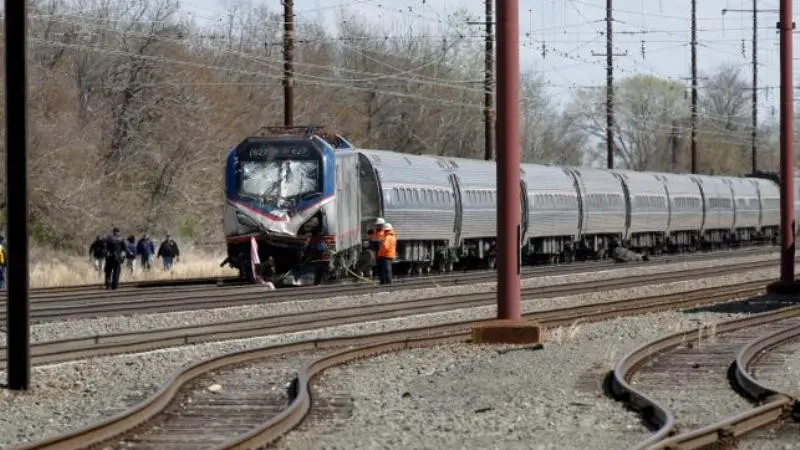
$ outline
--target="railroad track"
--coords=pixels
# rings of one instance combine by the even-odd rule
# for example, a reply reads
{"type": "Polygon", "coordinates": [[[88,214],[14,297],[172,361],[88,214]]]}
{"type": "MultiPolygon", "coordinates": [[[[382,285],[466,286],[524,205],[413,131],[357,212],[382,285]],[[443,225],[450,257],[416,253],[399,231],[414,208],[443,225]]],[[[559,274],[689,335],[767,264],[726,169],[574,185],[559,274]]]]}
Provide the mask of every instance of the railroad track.
{"type": "MultiPolygon", "coordinates": [[[[356,324],[362,322],[406,317],[416,315],[495,305],[497,293],[491,292],[470,293],[348,307],[327,308],[313,311],[220,322],[193,325],[182,327],[90,336],[31,343],[32,363],[39,364],[59,362],[89,357],[144,351],[214,341],[307,331],[328,327],[356,324]]],[[[732,266],[717,266],[708,268],[621,277],[577,283],[571,282],[522,289],[523,299],[550,298],[591,292],[642,286],[648,284],[685,281],[718,275],[732,273],[732,266]]],[[[741,298],[761,293],[770,280],[733,284],[728,292],[741,298]]],[[[685,294],[691,301],[696,295],[710,295],[717,291],[711,290],[689,291],[685,294]]],[[[0,363],[7,359],[5,347],[0,347],[0,363]]],[[[585,305],[586,311],[605,307],[601,304],[585,305]]],[[[655,300],[662,301],[661,297],[644,297],[645,302],[655,300]]],[[[670,306],[674,295],[664,295],[670,306]]],[[[745,269],[746,264],[738,269],[745,269]]]]}
{"type": "MultiPolygon", "coordinates": [[[[100,280],[95,284],[31,289],[31,301],[35,302],[39,300],[64,298],[99,297],[112,297],[145,294],[149,295],[167,292],[174,292],[177,288],[188,292],[208,289],[214,286],[224,287],[233,286],[253,286],[233,277],[203,277],[195,278],[122,282],[119,289],[115,291],[106,291],[100,280]]],[[[655,258],[648,262],[628,263],[627,266],[643,266],[675,262],[711,260],[729,256],[741,257],[776,254],[775,246],[759,246],[732,250],[725,250],[694,254],[670,255],[655,258]]],[[[580,272],[588,270],[604,270],[611,267],[616,267],[620,265],[608,260],[602,261],[577,262],[566,265],[525,266],[521,272],[532,276],[554,272],[565,273],[580,272]]],[[[466,277],[475,276],[484,277],[488,280],[497,276],[494,270],[473,270],[452,273],[420,276],[395,275],[397,285],[408,283],[423,287],[432,280],[445,283],[449,280],[462,280],[466,277]]],[[[363,283],[351,280],[333,282],[324,286],[311,286],[303,288],[322,290],[327,287],[358,284],[363,287],[363,283]]],[[[1,292],[0,299],[6,298],[5,292],[1,292]]]]}
{"type": "Polygon", "coordinates": [[[760,384],[748,370],[764,351],[787,341],[800,339],[800,306],[792,306],[720,323],[712,330],[704,328],[673,334],[646,344],[630,352],[618,362],[610,377],[610,389],[614,396],[639,413],[656,431],[646,439],[636,444],[632,449],[679,449],[726,448],[736,445],[740,437],[747,433],[785,419],[793,409],[798,412],[797,399],[760,384]],[[699,399],[696,403],[682,401],[669,408],[659,399],[672,398],[678,393],[688,399],[702,398],[701,391],[714,393],[715,399],[725,401],[726,413],[714,415],[699,399]],[[751,401],[757,406],[740,406],[744,402],[741,396],[751,401]]]}
{"type": "MultiPolygon", "coordinates": [[[[218,450],[259,448],[274,441],[300,424],[311,409],[310,383],[314,377],[331,367],[384,353],[425,346],[470,341],[472,327],[490,321],[467,321],[430,327],[351,337],[311,340],[232,353],[197,363],[175,374],[149,398],[105,421],[80,430],[21,447],[16,450],[73,449],[101,445],[105,448],[160,448],[189,449],[206,448],[218,450]],[[285,381],[285,372],[268,378],[257,387],[249,383],[239,396],[234,391],[217,402],[207,395],[199,400],[202,405],[211,404],[210,408],[201,408],[203,415],[192,414],[195,410],[185,399],[198,396],[198,386],[207,386],[210,381],[218,380],[222,391],[224,383],[243,384],[237,373],[248,373],[240,367],[262,367],[269,358],[285,357],[290,355],[303,362],[289,390],[290,405],[277,411],[273,405],[280,402],[271,394],[266,398],[263,390],[259,396],[253,392],[285,381]],[[214,442],[200,440],[208,445],[201,446],[193,436],[215,426],[216,421],[226,422],[231,404],[235,405],[237,423],[244,426],[231,429],[214,442]]],[[[544,327],[567,326],[577,321],[594,322],[627,315],[715,303],[760,291],[757,285],[752,283],[649,297],[526,314],[526,319],[534,320],[544,327]]]]}
{"type": "MultiPolygon", "coordinates": [[[[250,286],[234,288],[208,289],[197,288],[174,290],[162,293],[142,292],[123,297],[100,297],[95,294],[52,299],[34,299],[30,306],[30,316],[33,323],[39,323],[120,315],[184,311],[314,299],[324,296],[329,297],[355,295],[406,290],[415,288],[451,286],[495,281],[497,275],[493,272],[478,274],[453,274],[444,278],[409,281],[389,287],[377,285],[341,286],[326,286],[305,288],[292,291],[281,290],[267,291],[257,286],[250,286]]],[[[775,261],[761,261],[717,266],[700,271],[695,269],[672,272],[684,277],[697,278],[697,274],[708,276],[750,271],[775,266],[775,261]]],[[[581,266],[553,267],[522,273],[525,278],[544,275],[564,275],[572,273],[588,273],[607,270],[608,266],[581,266]]],[[[3,309],[0,313],[0,323],[6,319],[6,313],[3,309]]],[[[666,273],[661,275],[672,281],[674,276],[666,273]]]]}

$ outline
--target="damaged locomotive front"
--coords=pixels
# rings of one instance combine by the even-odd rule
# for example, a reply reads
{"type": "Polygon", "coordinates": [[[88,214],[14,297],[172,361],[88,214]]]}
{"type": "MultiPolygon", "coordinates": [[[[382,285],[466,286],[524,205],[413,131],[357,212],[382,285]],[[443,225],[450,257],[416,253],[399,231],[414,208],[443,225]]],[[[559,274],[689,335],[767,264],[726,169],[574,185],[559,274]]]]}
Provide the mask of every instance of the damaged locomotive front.
{"type": "Polygon", "coordinates": [[[224,222],[228,253],[227,264],[238,270],[241,276],[251,281],[256,278],[270,279],[308,266],[327,262],[330,245],[326,206],[333,200],[332,186],[326,186],[325,165],[327,161],[325,143],[305,136],[279,135],[275,136],[254,136],[246,138],[230,152],[226,166],[226,198],[224,222]]]}

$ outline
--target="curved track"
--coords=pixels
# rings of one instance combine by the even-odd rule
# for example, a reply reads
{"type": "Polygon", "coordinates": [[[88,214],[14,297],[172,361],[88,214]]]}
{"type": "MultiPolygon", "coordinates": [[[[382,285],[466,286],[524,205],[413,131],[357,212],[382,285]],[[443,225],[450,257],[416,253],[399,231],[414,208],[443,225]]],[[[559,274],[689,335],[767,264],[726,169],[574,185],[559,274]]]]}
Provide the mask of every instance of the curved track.
{"type": "MultiPolygon", "coordinates": [[[[263,303],[277,303],[326,297],[357,295],[431,287],[451,286],[496,281],[496,273],[492,272],[452,274],[430,279],[410,279],[392,286],[363,285],[320,286],[290,290],[267,291],[258,286],[225,287],[217,289],[202,288],[197,286],[177,289],[152,291],[137,291],[121,296],[109,297],[91,293],[52,298],[35,298],[31,301],[30,314],[34,323],[74,319],[133,314],[184,311],[239,306],[263,303]]],[[[688,278],[697,278],[697,274],[708,276],[750,271],[775,266],[775,261],[762,261],[716,266],[701,271],[694,269],[661,274],[671,281],[676,280],[676,273],[688,278]]],[[[564,275],[574,273],[585,273],[620,268],[620,265],[599,265],[556,266],[529,270],[523,273],[524,277],[564,275]]],[[[665,261],[651,261],[635,267],[657,264],[664,267],[665,261]]],[[[0,313],[0,322],[6,319],[6,313],[3,309],[0,313]]],[[[670,270],[668,264],[664,270],[670,270]]]]}
{"type": "MultiPolygon", "coordinates": [[[[469,342],[472,327],[488,321],[468,321],[452,324],[354,337],[307,341],[234,353],[197,363],[175,375],[147,400],[103,422],[78,431],[18,448],[27,450],[56,449],[75,449],[98,444],[105,447],[148,448],[165,443],[154,436],[165,436],[161,430],[170,430],[167,434],[171,448],[247,449],[258,448],[272,442],[301,423],[311,407],[310,382],[317,375],[328,368],[360,358],[416,347],[453,342],[469,342]],[[291,403],[284,409],[274,409],[275,399],[254,395],[250,388],[223,396],[222,404],[235,399],[241,428],[232,429],[218,440],[199,447],[197,438],[219,420],[226,421],[225,415],[230,409],[216,407],[202,410],[204,415],[192,415],[193,407],[183,400],[188,395],[197,396],[197,385],[192,382],[210,374],[236,373],[236,365],[246,364],[255,368],[269,363],[265,358],[301,353],[308,355],[311,351],[313,360],[306,363],[298,373],[290,391],[291,403]],[[185,417],[192,417],[188,429],[185,421],[185,417]]],[[[692,291],[676,294],[547,311],[526,315],[546,327],[566,326],[577,321],[592,322],[631,314],[714,303],[759,292],[758,286],[751,284],[692,291]]],[[[220,384],[230,381],[235,386],[239,378],[222,375],[220,384]]]]}
{"type": "Polygon", "coordinates": [[[741,435],[785,418],[792,407],[796,407],[796,400],[760,384],[747,372],[753,360],[765,350],[782,342],[800,337],[800,306],[793,306],[717,324],[714,330],[703,328],[674,334],[646,344],[632,351],[619,361],[611,376],[610,388],[613,395],[641,414],[645,421],[656,429],[655,433],[635,445],[633,449],[697,449],[712,445],[716,448],[734,446],[741,435]],[[697,417],[704,417],[707,423],[692,423],[651,397],[669,397],[668,392],[680,392],[690,398],[692,391],[713,389],[716,397],[730,396],[731,410],[735,410],[739,395],[744,395],[758,405],[727,416],[713,417],[702,404],[693,405],[679,404],[676,408],[697,417]],[[754,336],[765,336],[754,341],[754,336]]]}
{"type": "MultiPolygon", "coordinates": [[[[140,351],[226,339],[236,339],[283,333],[298,332],[363,322],[492,305],[496,304],[496,292],[480,292],[480,293],[452,295],[360,306],[332,308],[286,315],[270,316],[173,328],[91,336],[53,341],[36,342],[31,345],[32,362],[36,364],[59,362],[87,357],[140,351]]],[[[683,281],[731,273],[731,266],[716,266],[704,270],[694,269],[690,270],[614,278],[577,283],[572,282],[522,289],[523,298],[549,298],[589,292],[640,286],[648,284],[683,281]]],[[[741,298],[762,292],[768,280],[734,284],[726,292],[741,298]]],[[[705,295],[717,291],[709,289],[663,296],[673,305],[675,297],[693,300],[693,292],[705,295]]],[[[583,306],[587,312],[609,305],[601,303],[583,306]]],[[[6,351],[0,351],[0,361],[6,361],[6,351]]]]}

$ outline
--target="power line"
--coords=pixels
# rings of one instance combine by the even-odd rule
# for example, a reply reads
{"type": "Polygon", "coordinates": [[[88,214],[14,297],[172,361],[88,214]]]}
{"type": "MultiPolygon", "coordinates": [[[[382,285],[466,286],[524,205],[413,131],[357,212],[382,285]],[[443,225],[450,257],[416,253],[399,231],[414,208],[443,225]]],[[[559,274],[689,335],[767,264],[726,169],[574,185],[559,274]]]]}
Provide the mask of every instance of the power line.
{"type": "Polygon", "coordinates": [[[758,126],[758,49],[757,45],[758,33],[758,13],[763,12],[779,12],[779,10],[773,9],[757,9],[757,0],[752,0],[752,9],[722,9],[721,13],[724,15],[728,12],[748,12],[752,13],[752,57],[751,61],[752,69],[752,76],[751,97],[752,101],[751,160],[752,172],[756,174],[757,168],[758,126]]]}

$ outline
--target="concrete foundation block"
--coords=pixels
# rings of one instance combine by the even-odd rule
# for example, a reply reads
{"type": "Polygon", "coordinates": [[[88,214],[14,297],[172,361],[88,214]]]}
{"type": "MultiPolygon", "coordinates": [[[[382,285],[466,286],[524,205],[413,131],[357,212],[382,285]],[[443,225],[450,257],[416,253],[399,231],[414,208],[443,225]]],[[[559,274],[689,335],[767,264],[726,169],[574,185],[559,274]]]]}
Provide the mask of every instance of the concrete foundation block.
{"type": "Polygon", "coordinates": [[[472,343],[479,344],[532,344],[541,345],[541,327],[533,322],[523,321],[497,320],[485,324],[477,325],[472,328],[472,343]]]}

